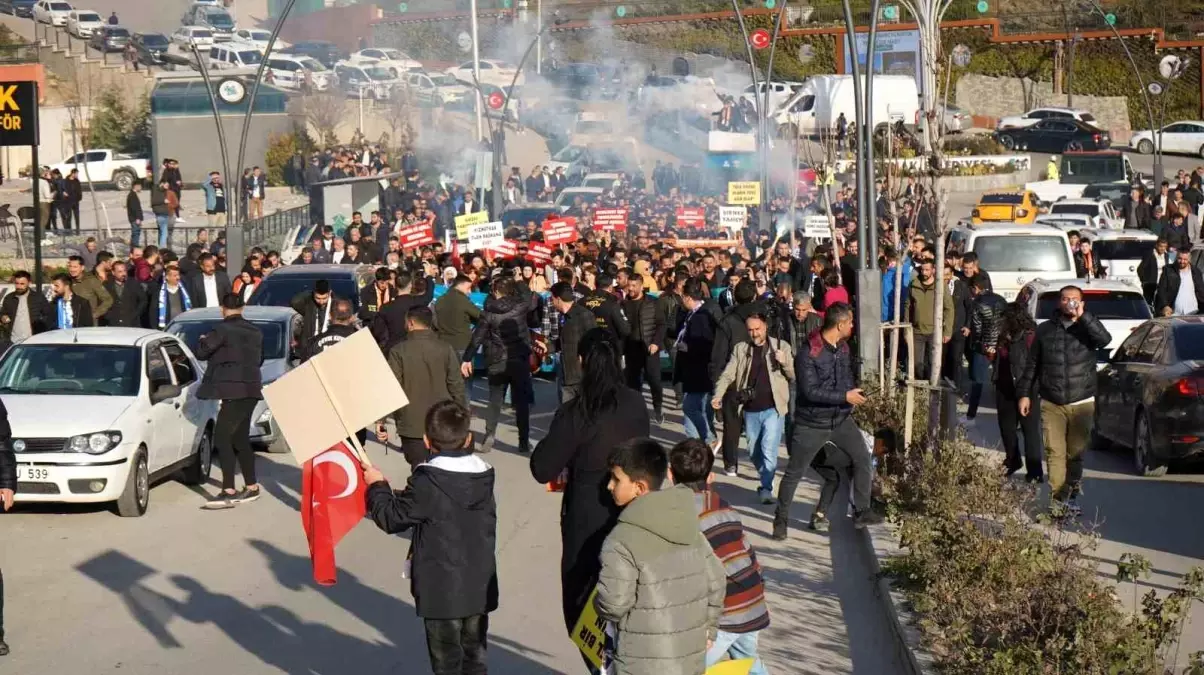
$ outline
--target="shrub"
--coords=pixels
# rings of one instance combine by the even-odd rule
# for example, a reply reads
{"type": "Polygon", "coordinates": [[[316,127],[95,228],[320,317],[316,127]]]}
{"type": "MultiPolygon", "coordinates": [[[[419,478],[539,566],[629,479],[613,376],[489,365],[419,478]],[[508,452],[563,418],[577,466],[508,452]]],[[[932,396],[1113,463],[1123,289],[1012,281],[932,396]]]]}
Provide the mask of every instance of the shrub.
{"type": "Polygon", "coordinates": [[[299,128],[287,134],[270,134],[268,146],[265,156],[267,183],[272,186],[282,186],[286,184],[285,178],[286,174],[285,168],[298,151],[307,158],[316,146],[313,141],[304,130],[299,128]]]}
{"type": "Polygon", "coordinates": [[[946,136],[943,140],[943,148],[946,155],[977,156],[985,156],[1006,154],[1006,150],[989,135],[979,134],[965,134],[967,135],[946,136]]]}

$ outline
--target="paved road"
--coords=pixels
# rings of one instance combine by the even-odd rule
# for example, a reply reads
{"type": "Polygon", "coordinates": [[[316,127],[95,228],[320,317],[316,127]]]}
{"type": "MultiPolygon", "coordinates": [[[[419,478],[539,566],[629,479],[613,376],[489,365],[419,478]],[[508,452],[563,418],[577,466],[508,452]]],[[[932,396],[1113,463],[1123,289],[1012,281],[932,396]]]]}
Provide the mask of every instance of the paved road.
{"type": "MultiPolygon", "coordinates": [[[[267,493],[259,502],[224,512],[201,511],[202,495],[172,481],[153,489],[150,510],[143,519],[123,520],[99,507],[19,508],[5,519],[0,561],[6,576],[6,628],[13,653],[3,661],[5,672],[171,673],[178,675],[209,673],[346,675],[352,662],[356,673],[428,673],[421,624],[414,614],[408,582],[399,577],[407,538],[385,536],[368,523],[361,524],[338,548],[339,582],[332,589],[314,586],[297,511],[301,474],[289,456],[261,455],[258,463],[267,493]],[[64,649],[63,635],[72,636],[70,649],[64,649]]],[[[765,568],[773,624],[760,643],[772,673],[862,673],[880,675],[896,673],[890,637],[849,520],[836,518],[830,538],[795,530],[789,542],[769,542],[770,509],[755,503],[755,483],[748,470],[738,479],[719,478],[719,491],[739,508],[765,568]]],[[[502,607],[492,616],[490,672],[504,675],[582,673],[580,659],[563,633],[557,583],[559,498],[531,481],[525,457],[512,453],[516,436],[506,417],[499,438],[500,449],[485,457],[497,469],[498,546],[502,607]]],[[[550,384],[539,383],[532,425],[537,440],[550,422],[555,393],[550,384]]],[[[409,473],[401,455],[371,444],[368,451],[396,485],[409,473]]],[[[667,443],[681,439],[680,412],[670,406],[667,425],[655,434],[667,443]]],[[[804,500],[815,499],[814,484],[804,481],[804,500]]],[[[810,507],[798,505],[794,516],[808,519],[810,507]]],[[[482,432],[479,403],[473,430],[482,432]]]]}

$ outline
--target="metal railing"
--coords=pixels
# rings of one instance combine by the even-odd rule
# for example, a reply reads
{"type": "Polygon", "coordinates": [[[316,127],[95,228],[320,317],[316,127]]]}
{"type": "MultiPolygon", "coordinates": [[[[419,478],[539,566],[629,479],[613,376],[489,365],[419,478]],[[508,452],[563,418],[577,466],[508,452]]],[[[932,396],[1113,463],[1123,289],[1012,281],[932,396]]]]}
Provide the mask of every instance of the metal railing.
{"type": "Polygon", "coordinates": [[[285,246],[284,238],[294,227],[311,225],[310,206],[307,202],[307,204],[285,210],[280,210],[257,219],[247,221],[244,225],[244,238],[246,250],[258,246],[268,250],[282,250],[285,246]]]}
{"type": "MultiPolygon", "coordinates": [[[[49,230],[42,233],[42,254],[44,258],[65,258],[71,255],[79,255],[85,248],[86,241],[90,236],[96,239],[99,250],[107,251],[120,258],[128,257],[133,230],[129,227],[99,228],[90,227],[82,230],[49,230]]],[[[202,225],[181,225],[169,226],[168,248],[181,256],[190,244],[197,241],[198,231],[209,230],[209,242],[214,241],[220,228],[212,228],[202,225]]],[[[13,253],[20,258],[32,258],[34,242],[32,222],[26,220],[18,236],[12,229],[0,230],[0,250],[6,249],[8,242],[15,242],[13,253]]],[[[139,245],[144,246],[150,244],[159,245],[159,231],[152,220],[141,228],[139,245]]],[[[5,251],[0,257],[10,255],[5,251]]]]}
{"type": "Polygon", "coordinates": [[[33,43],[27,43],[25,44],[10,44],[0,45],[0,64],[9,65],[14,64],[37,63],[39,60],[39,51],[40,45],[33,43]]]}

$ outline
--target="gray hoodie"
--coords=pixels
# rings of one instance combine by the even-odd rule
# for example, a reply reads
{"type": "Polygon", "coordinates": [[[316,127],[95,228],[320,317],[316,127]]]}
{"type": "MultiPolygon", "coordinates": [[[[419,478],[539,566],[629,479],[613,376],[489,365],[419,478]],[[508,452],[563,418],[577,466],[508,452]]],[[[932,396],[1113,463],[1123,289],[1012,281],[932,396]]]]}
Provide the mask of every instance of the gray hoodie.
{"type": "Polygon", "coordinates": [[[699,529],[693,491],[682,485],[647,494],[628,504],[619,516],[618,523],[606,539],[600,556],[602,564],[595,602],[599,617],[617,623],[618,633],[615,658],[618,675],[698,675],[704,671],[708,637],[713,639],[723,607],[726,578],[722,565],[699,529]]]}

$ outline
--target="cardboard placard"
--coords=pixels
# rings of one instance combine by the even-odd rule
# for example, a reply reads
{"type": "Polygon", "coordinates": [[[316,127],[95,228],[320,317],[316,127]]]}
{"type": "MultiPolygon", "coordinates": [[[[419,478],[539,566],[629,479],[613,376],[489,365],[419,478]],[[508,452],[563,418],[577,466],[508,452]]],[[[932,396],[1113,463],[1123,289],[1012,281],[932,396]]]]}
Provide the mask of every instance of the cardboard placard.
{"type": "Polygon", "coordinates": [[[518,254],[518,242],[506,239],[487,248],[486,251],[492,253],[494,256],[506,258],[513,257],[518,254]]]}
{"type": "Polygon", "coordinates": [[[358,431],[408,405],[408,398],[398,382],[370,331],[360,330],[350,337],[320,353],[263,388],[264,397],[298,464],[302,464],[358,431]],[[346,373],[357,373],[353,379],[346,373]]]}
{"type": "Polygon", "coordinates": [[[742,206],[719,206],[720,213],[719,217],[720,227],[724,229],[735,231],[743,229],[746,225],[748,211],[746,207],[742,206]]]}
{"type": "Polygon", "coordinates": [[[761,187],[760,182],[754,181],[735,181],[728,183],[728,194],[727,203],[735,205],[759,205],[761,202],[761,187]]]}
{"type": "Polygon", "coordinates": [[[680,207],[676,209],[676,222],[679,227],[689,227],[699,229],[705,227],[705,209],[701,207],[680,207]]]}
{"type": "Polygon", "coordinates": [[[548,244],[555,246],[566,243],[571,243],[577,240],[579,236],[576,219],[571,217],[550,219],[541,224],[544,237],[544,241],[548,244]]]}
{"type": "Polygon", "coordinates": [[[594,210],[592,226],[593,230],[601,232],[622,231],[626,231],[628,218],[628,209],[624,207],[617,207],[615,208],[597,208],[594,210]]]}
{"type": "Polygon", "coordinates": [[[399,229],[397,234],[400,247],[404,249],[411,249],[427,245],[434,244],[436,240],[432,225],[428,222],[424,221],[420,221],[411,225],[399,229]]]}
{"type": "Polygon", "coordinates": [[[542,242],[533,241],[528,244],[528,257],[535,261],[545,264],[550,263],[553,255],[554,247],[542,242]]]}
{"type": "Polygon", "coordinates": [[[806,216],[804,223],[804,237],[811,239],[831,239],[831,234],[830,224],[827,216],[817,215],[806,216]]]}
{"type": "Polygon", "coordinates": [[[470,226],[484,224],[489,222],[488,212],[480,211],[472,213],[456,216],[454,219],[457,239],[464,240],[468,239],[470,230],[470,226]]]}
{"type": "Polygon", "coordinates": [[[474,251],[491,248],[505,240],[503,222],[495,221],[481,224],[471,225],[468,232],[468,251],[474,251]]]}
{"type": "Polygon", "coordinates": [[[730,248],[742,245],[741,241],[734,239],[672,239],[665,242],[677,248],[730,248]]]}
{"type": "Polygon", "coordinates": [[[598,616],[594,603],[597,592],[595,588],[590,594],[571,635],[571,639],[595,668],[601,669],[606,656],[607,644],[607,623],[598,616]]]}

